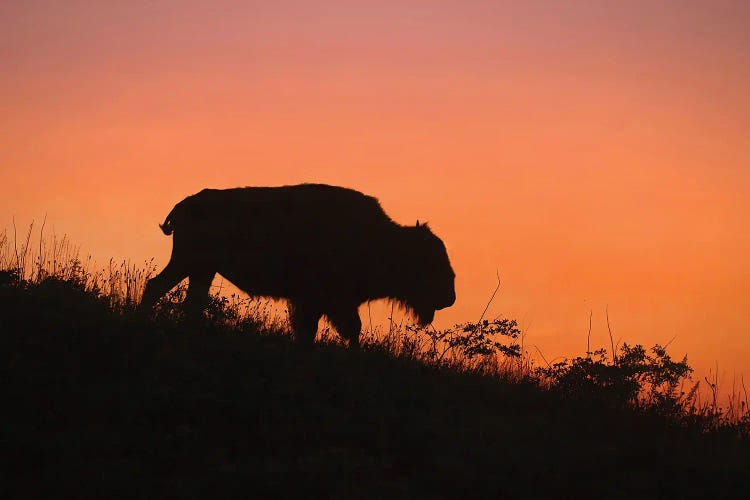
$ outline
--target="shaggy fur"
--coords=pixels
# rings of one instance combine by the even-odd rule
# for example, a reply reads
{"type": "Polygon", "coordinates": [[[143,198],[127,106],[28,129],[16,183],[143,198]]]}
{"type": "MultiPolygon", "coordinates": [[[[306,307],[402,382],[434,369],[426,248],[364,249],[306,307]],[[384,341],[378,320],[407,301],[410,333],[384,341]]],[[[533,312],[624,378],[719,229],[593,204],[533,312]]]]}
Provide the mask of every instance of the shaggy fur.
{"type": "Polygon", "coordinates": [[[179,202],[160,226],[166,235],[173,234],[173,247],[170,261],[162,272],[147,283],[141,305],[142,310],[149,310],[159,298],[184,278],[190,278],[185,309],[199,315],[205,307],[211,282],[217,272],[249,294],[288,300],[292,327],[298,342],[313,343],[319,318],[325,314],[341,336],[357,346],[361,327],[358,306],[369,300],[384,298],[395,300],[413,313],[421,324],[430,324],[436,310],[450,306],[455,302],[454,275],[443,243],[426,225],[402,226],[387,217],[376,199],[351,189],[319,184],[304,184],[295,186],[238,188],[222,190],[206,189],[179,202]]]}

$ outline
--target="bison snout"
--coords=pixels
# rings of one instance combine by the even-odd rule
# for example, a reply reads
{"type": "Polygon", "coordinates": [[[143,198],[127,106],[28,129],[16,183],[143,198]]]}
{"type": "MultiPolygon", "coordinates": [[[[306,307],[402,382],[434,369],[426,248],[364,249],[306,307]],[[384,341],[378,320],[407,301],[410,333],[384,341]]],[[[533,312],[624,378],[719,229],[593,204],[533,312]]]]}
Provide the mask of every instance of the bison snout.
{"type": "Polygon", "coordinates": [[[440,310],[451,306],[455,303],[456,299],[456,296],[455,291],[452,291],[450,295],[445,300],[440,303],[436,309],[440,310]]]}
{"type": "Polygon", "coordinates": [[[427,309],[417,313],[417,321],[418,325],[423,327],[429,325],[434,320],[435,310],[431,309],[427,309]]]}

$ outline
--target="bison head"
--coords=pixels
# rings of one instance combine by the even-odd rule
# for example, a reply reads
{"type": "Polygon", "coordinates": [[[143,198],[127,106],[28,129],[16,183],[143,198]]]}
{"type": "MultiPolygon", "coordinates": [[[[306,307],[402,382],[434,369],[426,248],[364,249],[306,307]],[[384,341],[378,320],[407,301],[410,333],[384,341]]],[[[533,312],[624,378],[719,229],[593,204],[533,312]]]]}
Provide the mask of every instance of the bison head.
{"type": "Polygon", "coordinates": [[[404,286],[402,300],[405,306],[413,312],[419,324],[423,326],[431,323],[434,317],[435,311],[448,307],[454,304],[456,297],[454,284],[455,274],[450,264],[446,249],[441,239],[434,235],[426,224],[420,225],[418,221],[416,226],[408,228],[409,237],[404,249],[408,256],[407,261],[407,268],[404,274],[404,286]]]}

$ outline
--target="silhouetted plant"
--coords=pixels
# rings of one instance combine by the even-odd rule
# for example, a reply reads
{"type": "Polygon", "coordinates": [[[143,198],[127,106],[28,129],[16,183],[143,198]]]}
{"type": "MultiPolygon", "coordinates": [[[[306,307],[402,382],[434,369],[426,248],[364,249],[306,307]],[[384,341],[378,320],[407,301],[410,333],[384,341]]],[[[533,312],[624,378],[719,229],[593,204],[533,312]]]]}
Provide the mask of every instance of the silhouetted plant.
{"type": "Polygon", "coordinates": [[[175,322],[180,323],[184,321],[185,315],[183,305],[187,291],[187,284],[183,282],[179,284],[168,292],[158,300],[151,312],[152,317],[157,321],[175,322]]]}
{"type": "Polygon", "coordinates": [[[19,270],[14,268],[9,269],[4,269],[0,270],[0,286],[20,286],[22,279],[19,270]]]}
{"type": "Polygon", "coordinates": [[[504,319],[483,320],[478,323],[466,323],[460,326],[459,334],[449,337],[448,342],[451,347],[457,347],[469,360],[479,355],[485,356],[497,353],[509,357],[517,357],[521,355],[520,345],[514,341],[520,336],[521,332],[517,325],[517,320],[504,319]],[[505,344],[498,340],[498,337],[506,337],[512,340],[509,344],[505,344]]]}
{"type": "Polygon", "coordinates": [[[431,347],[426,356],[429,360],[440,362],[448,355],[471,361],[479,357],[501,356],[511,358],[517,358],[521,356],[521,347],[516,341],[521,333],[516,320],[501,318],[493,320],[482,320],[476,323],[469,322],[455,325],[451,329],[439,330],[407,326],[407,329],[415,334],[424,334],[430,339],[431,347]],[[503,337],[510,340],[503,341],[503,337]]]}
{"type": "Polygon", "coordinates": [[[260,333],[264,331],[259,318],[252,314],[253,307],[251,298],[247,297],[242,297],[236,294],[231,294],[230,296],[222,295],[220,291],[216,291],[209,295],[209,299],[205,314],[209,321],[223,328],[229,329],[238,333],[260,333]]]}
{"type": "Polygon", "coordinates": [[[619,355],[610,363],[605,348],[591,352],[588,356],[564,360],[545,367],[537,368],[536,373],[540,379],[546,381],[569,396],[579,398],[583,397],[594,398],[620,405],[627,404],[649,408],[665,414],[674,415],[683,411],[692,401],[692,396],[686,397],[679,389],[681,383],[689,379],[692,369],[688,365],[686,356],[680,361],[673,361],[663,346],[657,344],[648,351],[641,345],[631,346],[625,343],[620,347],[619,355]]]}

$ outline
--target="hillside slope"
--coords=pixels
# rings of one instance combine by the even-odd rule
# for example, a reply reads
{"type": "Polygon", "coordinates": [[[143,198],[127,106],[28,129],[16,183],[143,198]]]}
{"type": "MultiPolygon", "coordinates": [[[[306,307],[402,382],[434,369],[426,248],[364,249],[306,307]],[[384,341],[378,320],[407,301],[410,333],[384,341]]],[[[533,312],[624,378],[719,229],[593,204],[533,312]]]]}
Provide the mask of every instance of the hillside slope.
{"type": "Polygon", "coordinates": [[[53,282],[24,289],[0,285],[0,340],[3,412],[1,436],[3,466],[2,497],[7,499],[12,491],[61,497],[151,497],[304,496],[335,498],[527,498],[538,495],[687,498],[744,497],[750,461],[750,443],[727,433],[702,434],[635,411],[612,410],[593,403],[574,403],[538,387],[425,366],[413,361],[396,359],[376,349],[353,352],[337,346],[319,345],[311,351],[300,351],[283,335],[224,334],[209,326],[193,328],[174,323],[146,321],[115,314],[89,294],[53,282]]]}

